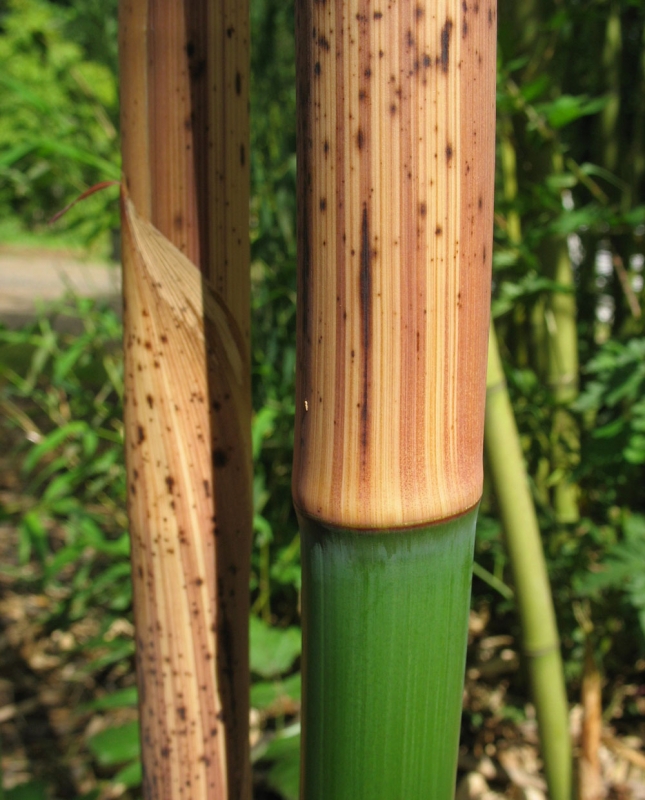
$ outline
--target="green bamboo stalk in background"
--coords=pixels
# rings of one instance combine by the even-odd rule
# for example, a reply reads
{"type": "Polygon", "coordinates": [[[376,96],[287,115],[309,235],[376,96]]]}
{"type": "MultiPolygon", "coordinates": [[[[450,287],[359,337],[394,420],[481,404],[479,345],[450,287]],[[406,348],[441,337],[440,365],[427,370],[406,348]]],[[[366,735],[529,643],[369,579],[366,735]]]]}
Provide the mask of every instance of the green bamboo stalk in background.
{"type": "MultiPolygon", "coordinates": [[[[563,524],[575,523],[579,518],[578,500],[579,488],[571,478],[571,473],[579,461],[580,444],[578,426],[566,407],[577,397],[579,380],[577,313],[573,270],[566,237],[562,235],[549,235],[542,240],[537,251],[545,273],[559,287],[546,296],[537,300],[531,313],[532,363],[534,369],[550,388],[556,407],[553,417],[550,473],[556,475],[553,491],[553,506],[557,520],[563,524]]],[[[515,149],[510,124],[505,122],[501,124],[500,147],[504,198],[511,204],[516,200],[518,192],[515,149]]],[[[534,160],[541,181],[563,172],[563,160],[553,141],[549,141],[534,160]]],[[[510,243],[517,246],[522,242],[521,221],[516,209],[511,208],[507,217],[507,232],[510,243]]],[[[514,342],[519,364],[523,366],[527,361],[522,359],[521,346],[514,342]]]]}
{"type": "Polygon", "coordinates": [[[485,438],[486,453],[503,526],[513,574],[523,639],[522,650],[525,658],[540,731],[541,747],[551,800],[571,800],[571,746],[568,727],[568,707],[556,620],[536,513],[528,482],[517,428],[503,373],[495,331],[491,325],[489,346],[485,438]]]}
{"type": "MultiPolygon", "coordinates": [[[[579,462],[580,443],[578,426],[567,407],[578,395],[579,377],[577,310],[573,269],[566,236],[558,234],[546,236],[540,243],[537,252],[545,274],[559,286],[536,305],[536,311],[543,314],[542,320],[536,322],[533,329],[542,331],[535,349],[544,344],[546,355],[546,372],[541,375],[538,363],[538,373],[548,385],[555,405],[551,435],[551,472],[556,475],[551,499],[557,521],[562,524],[573,524],[579,520],[579,488],[570,476],[579,462]]],[[[563,158],[552,142],[535,162],[542,179],[563,174],[563,158]]]]}
{"type": "MultiPolygon", "coordinates": [[[[626,126],[621,114],[623,74],[627,62],[625,48],[628,52],[629,42],[623,42],[623,25],[620,3],[612,2],[606,22],[605,38],[602,56],[602,78],[605,85],[605,103],[600,115],[601,135],[599,142],[598,163],[616,175],[621,181],[620,209],[624,214],[631,208],[639,188],[639,175],[642,176],[643,130],[644,113],[640,103],[636,104],[630,125],[626,126]]],[[[635,252],[635,246],[630,235],[614,234],[609,241],[609,248],[612,254],[614,273],[611,288],[614,303],[611,324],[614,331],[629,330],[632,326],[632,319],[640,317],[640,309],[633,292],[628,274],[631,255],[635,252]]],[[[637,97],[644,84],[642,71],[643,63],[637,65],[641,68],[640,75],[630,64],[629,93],[625,99],[628,106],[630,96],[637,97]]]]}
{"type": "Polygon", "coordinates": [[[248,634],[252,472],[250,438],[248,171],[248,7],[244,0],[122,0],[119,21],[123,162],[122,226],[124,278],[125,430],[143,767],[145,800],[243,800],[251,795],[248,743],[248,634]]]}
{"type": "Polygon", "coordinates": [[[395,0],[383,5],[366,0],[302,1],[297,4],[299,227],[298,360],[293,496],[301,523],[303,574],[303,723],[301,796],[306,800],[450,800],[454,791],[476,510],[482,492],[482,439],[492,231],[496,11],[494,4],[442,0],[430,6],[395,0]]]}
{"type": "MultiPolygon", "coordinates": [[[[638,103],[635,110],[632,140],[630,144],[630,157],[625,159],[630,168],[628,179],[630,187],[630,194],[626,205],[631,206],[635,198],[639,197],[639,188],[645,174],[645,104],[638,103]]],[[[645,91],[645,28],[643,28],[637,80],[635,91],[637,96],[642,96],[645,91]]]]}
{"type": "Polygon", "coordinates": [[[619,2],[613,2],[607,19],[602,57],[603,72],[606,87],[605,104],[601,112],[601,131],[602,153],[601,164],[611,172],[615,172],[619,162],[619,147],[620,137],[616,136],[617,123],[620,113],[621,94],[620,89],[620,60],[622,49],[622,34],[620,12],[620,6],[619,2]]]}
{"type": "MultiPolygon", "coordinates": [[[[517,153],[512,139],[513,133],[512,119],[505,114],[498,123],[498,130],[500,154],[500,160],[502,168],[503,195],[506,202],[513,204],[517,199],[518,192],[517,171],[517,153]]],[[[519,213],[515,207],[511,206],[506,214],[506,230],[509,241],[512,245],[518,246],[521,241],[521,221],[519,213]]]]}
{"type": "Polygon", "coordinates": [[[545,310],[547,350],[548,356],[548,384],[556,405],[553,422],[552,437],[552,468],[560,473],[553,490],[553,505],[557,521],[563,524],[572,524],[579,520],[579,488],[571,478],[571,473],[579,461],[580,440],[578,426],[567,407],[577,397],[579,377],[577,311],[573,271],[566,238],[559,236],[546,239],[539,248],[539,255],[549,274],[560,288],[550,293],[545,310]]]}
{"type": "MultiPolygon", "coordinates": [[[[547,780],[552,800],[571,800],[571,747],[568,729],[568,710],[563,668],[554,609],[536,512],[530,489],[514,415],[503,372],[495,327],[490,325],[485,444],[494,490],[501,516],[512,569],[514,574],[523,639],[523,652],[527,662],[531,692],[536,708],[547,780]]],[[[549,345],[545,367],[550,369],[554,392],[560,388],[559,400],[570,399],[564,393],[571,385],[567,379],[573,367],[577,377],[577,349],[573,366],[571,352],[565,348],[575,330],[575,298],[572,309],[569,295],[556,295],[551,302],[560,313],[550,338],[544,321],[547,302],[541,301],[538,306],[540,319],[534,319],[534,329],[541,333],[537,344],[549,345]],[[558,305],[559,297],[565,297],[564,303],[558,305]],[[557,345],[564,349],[563,358],[557,345]],[[570,326],[573,319],[574,331],[570,326]]],[[[503,155],[501,162],[505,199],[512,204],[518,193],[515,149],[508,130],[503,128],[501,134],[503,155]]],[[[522,240],[521,219],[516,209],[510,208],[508,225],[509,240],[518,246],[522,240]]],[[[557,262],[554,279],[566,282],[571,273],[569,257],[556,247],[553,255],[562,257],[557,262]]],[[[566,490],[562,490],[561,501],[569,500],[566,490]]]]}

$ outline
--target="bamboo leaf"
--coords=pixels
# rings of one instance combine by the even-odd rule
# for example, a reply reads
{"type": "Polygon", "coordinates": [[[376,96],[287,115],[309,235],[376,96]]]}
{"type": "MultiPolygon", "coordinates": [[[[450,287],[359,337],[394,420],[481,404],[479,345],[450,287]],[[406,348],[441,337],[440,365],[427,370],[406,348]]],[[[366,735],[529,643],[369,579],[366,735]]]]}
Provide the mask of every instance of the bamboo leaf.
{"type": "Polygon", "coordinates": [[[82,709],[95,710],[104,710],[118,708],[132,707],[137,705],[138,699],[137,687],[133,686],[125,689],[113,692],[92,702],[85,705],[82,709]]]}
{"type": "Polygon", "coordinates": [[[607,104],[605,98],[591,99],[585,96],[562,95],[553,101],[536,106],[536,110],[546,116],[549,125],[557,129],[564,127],[580,117],[596,114],[607,104]]]}
{"type": "Polygon", "coordinates": [[[251,617],[250,624],[250,638],[251,646],[250,653],[251,667],[252,671],[264,677],[274,677],[287,671],[301,652],[301,634],[299,629],[291,627],[282,630],[270,627],[257,617],[251,617]]]}
{"type": "Polygon", "coordinates": [[[139,786],[142,781],[142,767],[141,760],[136,760],[119,771],[115,776],[113,780],[113,784],[121,784],[129,788],[133,788],[139,786]]]}
{"type": "MultiPolygon", "coordinates": [[[[300,766],[300,735],[287,736],[274,740],[274,750],[272,754],[276,756],[275,762],[272,766],[267,777],[268,784],[276,790],[287,800],[298,800],[299,796],[300,778],[299,770],[300,766]],[[276,752],[278,743],[281,746],[279,752],[276,752]]],[[[267,751],[267,758],[271,752],[267,751]]]]}
{"type": "Polygon", "coordinates": [[[251,707],[261,710],[268,708],[277,702],[285,698],[299,703],[301,696],[301,674],[297,673],[281,681],[261,681],[254,684],[251,688],[251,707]]]}
{"type": "Polygon", "coordinates": [[[28,474],[43,457],[54,450],[68,438],[77,437],[85,432],[87,426],[84,421],[77,420],[53,431],[47,436],[29,452],[23,464],[23,471],[28,474]]]}
{"type": "Polygon", "coordinates": [[[77,162],[86,164],[99,170],[102,175],[109,179],[118,180],[120,177],[120,171],[119,166],[86,150],[79,147],[70,145],[58,140],[46,138],[35,141],[36,148],[44,154],[50,155],[61,156],[77,162]]]}
{"type": "Polygon", "coordinates": [[[140,750],[139,729],[138,722],[134,721],[121,726],[105,730],[88,739],[88,747],[101,765],[108,766],[125,762],[136,758],[139,754],[140,750]]]}

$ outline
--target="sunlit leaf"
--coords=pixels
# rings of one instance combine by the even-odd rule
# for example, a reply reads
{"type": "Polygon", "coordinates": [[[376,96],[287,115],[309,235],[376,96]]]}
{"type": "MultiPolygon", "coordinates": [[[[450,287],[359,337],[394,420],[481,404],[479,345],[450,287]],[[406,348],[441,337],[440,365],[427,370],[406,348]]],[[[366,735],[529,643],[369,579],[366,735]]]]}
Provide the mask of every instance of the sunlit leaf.
{"type": "Polygon", "coordinates": [[[138,758],[140,752],[139,723],[135,721],[118,727],[109,728],[91,737],[87,743],[90,750],[100,764],[104,766],[109,766],[118,764],[138,758]]]}
{"type": "Polygon", "coordinates": [[[281,629],[271,627],[253,615],[250,620],[250,658],[251,670],[262,677],[269,678],[283,674],[289,670],[301,651],[301,632],[298,628],[292,627],[281,629]]]}

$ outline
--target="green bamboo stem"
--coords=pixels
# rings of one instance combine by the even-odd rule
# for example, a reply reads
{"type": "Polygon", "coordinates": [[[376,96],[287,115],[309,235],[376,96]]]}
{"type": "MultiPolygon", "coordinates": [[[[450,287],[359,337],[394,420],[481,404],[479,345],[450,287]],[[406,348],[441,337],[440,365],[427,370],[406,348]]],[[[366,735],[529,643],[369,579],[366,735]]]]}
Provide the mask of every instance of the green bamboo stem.
{"type": "MultiPolygon", "coordinates": [[[[510,204],[514,203],[517,199],[518,192],[517,171],[517,161],[516,150],[512,138],[512,121],[507,115],[498,124],[498,133],[500,144],[500,150],[502,171],[503,193],[505,201],[510,204]]],[[[510,243],[517,246],[521,241],[521,220],[517,208],[511,206],[507,212],[506,223],[507,234],[510,243]]]]}
{"type": "Polygon", "coordinates": [[[488,363],[485,447],[513,571],[518,609],[522,626],[523,648],[540,731],[542,752],[551,800],[571,800],[571,747],[568,726],[568,708],[556,621],[537,518],[527,479],[518,432],[503,373],[495,332],[491,325],[488,363]]]}
{"type": "MultiPolygon", "coordinates": [[[[639,190],[645,174],[645,106],[641,103],[636,106],[632,140],[630,147],[630,158],[626,159],[627,163],[631,166],[629,178],[630,192],[626,205],[631,206],[635,198],[639,197],[639,190]]],[[[638,82],[637,87],[638,96],[642,96],[645,91],[645,27],[642,33],[640,56],[638,67],[638,82]]]]}
{"type": "MultiPolygon", "coordinates": [[[[573,274],[566,237],[548,237],[540,246],[539,254],[547,275],[564,288],[565,292],[553,292],[535,303],[531,315],[533,366],[539,377],[548,382],[558,407],[555,412],[552,433],[551,471],[559,474],[553,493],[552,501],[557,520],[564,524],[575,523],[579,518],[578,501],[579,489],[569,478],[579,458],[579,434],[575,422],[565,407],[577,394],[579,368],[577,350],[576,304],[573,274]]],[[[501,4],[505,15],[511,21],[517,55],[529,55],[531,60],[524,77],[527,82],[544,68],[544,45],[549,38],[538,36],[543,25],[540,4],[525,0],[501,4]]],[[[512,203],[517,197],[516,157],[509,126],[501,127],[501,164],[505,199],[512,203]]],[[[531,153],[531,159],[536,165],[535,183],[539,183],[554,173],[561,173],[563,169],[562,158],[552,134],[541,151],[531,153]]],[[[604,58],[613,65],[608,80],[615,83],[616,43],[620,44],[620,17],[617,22],[609,22],[604,58]]],[[[519,216],[511,209],[507,228],[510,241],[518,245],[522,237],[519,216]]],[[[609,125],[617,111],[605,107],[608,114],[602,125],[609,125]]],[[[520,356],[522,344],[514,340],[513,346],[520,356]]],[[[518,358],[520,365],[527,363],[518,358]]]]}
{"type": "Polygon", "coordinates": [[[401,531],[372,533],[335,529],[301,516],[303,579],[303,681],[306,688],[303,705],[303,797],[309,800],[392,800],[396,798],[451,798],[454,791],[464,670],[476,509],[460,517],[437,525],[401,531]]]}
{"type": "Polygon", "coordinates": [[[621,103],[620,80],[620,59],[622,51],[622,35],[620,11],[620,3],[613,2],[611,6],[606,25],[604,45],[602,55],[603,74],[606,86],[605,104],[601,112],[601,119],[602,165],[613,173],[619,165],[619,147],[620,137],[616,135],[621,103]]]}
{"type": "MultiPolygon", "coordinates": [[[[566,406],[578,395],[579,372],[577,318],[577,309],[573,271],[566,238],[559,236],[546,238],[540,245],[539,256],[549,277],[562,287],[562,291],[551,292],[547,300],[545,313],[548,366],[547,380],[557,407],[554,413],[552,436],[552,468],[561,474],[553,489],[553,505],[557,521],[563,524],[573,524],[579,520],[579,487],[571,479],[571,473],[579,461],[580,444],[578,426],[566,406]]],[[[554,174],[561,173],[563,168],[561,154],[554,152],[549,163],[554,174]]]]}
{"type": "Polygon", "coordinates": [[[303,713],[302,798],[333,800],[451,800],[454,789],[475,513],[482,491],[483,409],[490,284],[493,183],[496,6],[444,0],[430,6],[395,0],[379,6],[368,0],[303,1],[297,4],[299,228],[298,356],[293,494],[303,529],[303,713]]]}
{"type": "MultiPolygon", "coordinates": [[[[531,315],[535,369],[548,383],[557,407],[554,413],[552,436],[551,469],[561,474],[553,490],[553,505],[557,520],[564,524],[575,523],[579,518],[578,498],[579,488],[570,478],[570,473],[579,460],[579,432],[575,421],[566,408],[578,393],[579,364],[578,360],[577,311],[573,271],[566,239],[561,236],[547,238],[540,244],[539,255],[549,277],[562,287],[562,291],[552,292],[548,298],[537,300],[531,315]]],[[[501,127],[500,140],[504,199],[511,204],[517,199],[518,188],[515,151],[509,127],[507,123],[501,127]]],[[[522,240],[521,221],[516,209],[510,208],[507,221],[507,229],[510,242],[518,246],[522,240]]],[[[549,144],[541,166],[545,174],[550,170],[556,173],[562,173],[562,156],[549,144]]]]}
{"type": "MultiPolygon", "coordinates": [[[[501,515],[512,568],[515,578],[518,607],[523,635],[523,651],[527,660],[531,692],[536,707],[547,780],[553,800],[569,800],[571,789],[571,748],[568,733],[568,714],[563,669],[559,648],[555,616],[534,502],[530,492],[512,407],[504,379],[495,328],[490,325],[485,443],[494,489],[501,515]]],[[[561,401],[568,399],[565,392],[571,388],[568,379],[572,372],[577,378],[577,350],[567,346],[575,334],[575,299],[572,309],[570,295],[553,295],[551,315],[551,338],[547,332],[545,310],[548,302],[540,301],[533,312],[533,329],[538,335],[536,350],[545,363],[540,365],[552,376],[554,392],[559,391],[561,401]]],[[[501,160],[505,198],[511,204],[517,197],[516,159],[513,144],[504,129],[502,135],[506,156],[501,160]]],[[[553,256],[557,259],[554,279],[571,280],[572,276],[565,240],[559,239],[553,256]]],[[[561,513],[570,501],[569,485],[562,480],[556,490],[556,502],[561,513]]],[[[518,246],[522,237],[520,216],[513,211],[513,225],[509,227],[509,239],[518,246]]]]}

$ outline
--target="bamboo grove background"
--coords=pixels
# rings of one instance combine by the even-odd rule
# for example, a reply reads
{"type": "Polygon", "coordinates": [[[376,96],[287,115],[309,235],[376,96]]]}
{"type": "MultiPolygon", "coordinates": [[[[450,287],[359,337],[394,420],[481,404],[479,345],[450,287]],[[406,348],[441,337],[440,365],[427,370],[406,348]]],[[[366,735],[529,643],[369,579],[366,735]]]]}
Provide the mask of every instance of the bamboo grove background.
{"type": "MultiPolygon", "coordinates": [[[[493,318],[544,548],[562,646],[569,704],[600,696],[605,722],[617,733],[643,737],[645,649],[645,333],[643,329],[645,210],[645,8],[637,1],[503,2],[499,3],[498,110],[493,318]]],[[[0,659],[2,707],[39,698],[8,718],[3,734],[4,754],[23,753],[22,761],[4,759],[7,782],[30,779],[34,793],[47,784],[61,797],[98,797],[97,790],[139,796],[130,579],[121,434],[123,384],[119,318],[108,307],[72,300],[25,328],[0,331],[2,601],[4,647],[0,659]],[[52,324],[81,316],[80,328],[52,324]]],[[[299,541],[290,490],[294,405],[295,325],[295,60],[293,6],[276,0],[254,0],[251,4],[251,242],[254,504],[251,604],[252,735],[256,773],[274,792],[293,797],[297,772],[299,679],[299,541]]],[[[117,91],[116,2],[15,0],[0,5],[0,244],[76,247],[104,256],[114,251],[118,211],[115,188],[94,196],[70,212],[54,231],[45,227],[48,218],[88,185],[120,176],[117,91]]],[[[511,664],[520,639],[517,596],[504,539],[494,473],[489,470],[478,526],[469,666],[490,689],[486,702],[471,688],[462,723],[462,740],[481,753],[494,751],[501,726],[525,722],[530,685],[525,668],[491,669],[496,660],[511,664]],[[511,634],[506,646],[484,660],[480,641],[511,634]]]]}

